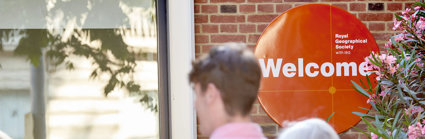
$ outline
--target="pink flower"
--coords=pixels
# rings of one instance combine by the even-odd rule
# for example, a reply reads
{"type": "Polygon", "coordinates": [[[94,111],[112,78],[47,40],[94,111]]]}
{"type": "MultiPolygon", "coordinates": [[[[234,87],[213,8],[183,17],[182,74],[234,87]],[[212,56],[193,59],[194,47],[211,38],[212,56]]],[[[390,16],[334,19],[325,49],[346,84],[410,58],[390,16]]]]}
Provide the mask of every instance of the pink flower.
{"type": "Polygon", "coordinates": [[[379,96],[383,96],[382,97],[386,95],[386,94],[388,94],[383,91],[381,91],[381,94],[380,92],[379,96]]]}
{"type": "Polygon", "coordinates": [[[418,137],[423,137],[424,134],[425,136],[425,127],[421,125],[418,121],[416,124],[416,127],[414,126],[415,124],[409,126],[408,129],[408,135],[409,139],[414,139],[418,137]]]}
{"type": "Polygon", "coordinates": [[[422,17],[420,17],[420,20],[416,23],[416,27],[421,30],[423,30],[425,27],[425,20],[424,22],[425,19],[422,17]]]}
{"type": "Polygon", "coordinates": [[[370,102],[374,102],[374,98],[376,98],[376,95],[374,94],[372,94],[367,101],[368,105],[370,102]]]}
{"type": "Polygon", "coordinates": [[[424,111],[423,108],[422,108],[419,106],[414,106],[411,110],[411,112],[412,114],[417,113],[423,112],[424,111]]]}
{"type": "Polygon", "coordinates": [[[403,109],[405,110],[405,114],[408,115],[410,115],[410,110],[408,109],[403,109]]]}
{"type": "Polygon", "coordinates": [[[420,10],[422,8],[419,6],[417,6],[413,9],[416,11],[420,10]]]}
{"type": "Polygon", "coordinates": [[[385,60],[386,61],[383,61],[389,65],[394,64],[395,63],[397,59],[393,56],[392,55],[388,55],[385,60]]]}
{"type": "Polygon", "coordinates": [[[364,59],[367,64],[372,64],[369,59],[369,57],[365,57],[364,59]]]}
{"type": "Polygon", "coordinates": [[[424,136],[425,134],[425,128],[424,126],[421,130],[421,132],[424,136]]]}
{"type": "Polygon", "coordinates": [[[378,137],[376,134],[372,133],[371,134],[371,139],[377,139],[378,137]]]}
{"type": "Polygon", "coordinates": [[[394,41],[398,41],[396,42],[403,40],[404,36],[403,34],[402,36],[398,36],[394,37],[394,41]]]}
{"type": "Polygon", "coordinates": [[[392,47],[392,42],[390,41],[388,41],[385,45],[384,47],[387,48],[392,48],[393,46],[392,47]]]}
{"type": "Polygon", "coordinates": [[[399,29],[401,22],[402,21],[397,21],[394,17],[394,25],[392,29],[395,30],[399,29]]]}
{"type": "Polygon", "coordinates": [[[419,133],[417,128],[412,125],[411,124],[408,128],[408,138],[411,139],[416,139],[419,135],[420,137],[420,133],[419,133]]]}
{"type": "Polygon", "coordinates": [[[416,20],[417,16],[416,14],[413,14],[411,17],[412,20],[416,20]]]}
{"type": "Polygon", "coordinates": [[[393,74],[397,71],[396,68],[397,67],[390,67],[389,73],[392,74],[393,74]]]}
{"type": "Polygon", "coordinates": [[[410,8],[406,8],[405,11],[402,12],[403,16],[404,15],[408,14],[411,10],[410,8]]]}

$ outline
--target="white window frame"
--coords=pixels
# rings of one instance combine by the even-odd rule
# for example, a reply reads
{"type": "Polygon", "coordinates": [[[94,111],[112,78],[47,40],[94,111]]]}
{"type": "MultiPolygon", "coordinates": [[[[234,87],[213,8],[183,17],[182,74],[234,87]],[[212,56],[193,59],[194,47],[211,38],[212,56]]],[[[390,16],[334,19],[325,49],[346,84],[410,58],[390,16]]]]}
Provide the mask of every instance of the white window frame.
{"type": "Polygon", "coordinates": [[[171,139],[193,139],[197,137],[196,118],[194,104],[194,97],[192,89],[189,84],[188,78],[188,74],[191,69],[191,62],[194,58],[195,53],[194,44],[194,5],[193,0],[168,0],[168,26],[169,48],[169,64],[170,72],[169,76],[170,108],[171,139]]]}

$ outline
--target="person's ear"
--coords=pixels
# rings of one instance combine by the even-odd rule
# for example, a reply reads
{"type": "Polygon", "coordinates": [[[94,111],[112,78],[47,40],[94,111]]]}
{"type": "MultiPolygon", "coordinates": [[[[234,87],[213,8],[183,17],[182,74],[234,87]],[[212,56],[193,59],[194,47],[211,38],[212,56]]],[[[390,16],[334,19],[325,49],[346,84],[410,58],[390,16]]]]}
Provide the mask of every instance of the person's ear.
{"type": "Polygon", "coordinates": [[[206,92],[205,96],[206,94],[206,101],[209,103],[211,103],[217,99],[219,99],[221,96],[220,92],[213,83],[208,83],[207,88],[205,94],[206,92]]]}

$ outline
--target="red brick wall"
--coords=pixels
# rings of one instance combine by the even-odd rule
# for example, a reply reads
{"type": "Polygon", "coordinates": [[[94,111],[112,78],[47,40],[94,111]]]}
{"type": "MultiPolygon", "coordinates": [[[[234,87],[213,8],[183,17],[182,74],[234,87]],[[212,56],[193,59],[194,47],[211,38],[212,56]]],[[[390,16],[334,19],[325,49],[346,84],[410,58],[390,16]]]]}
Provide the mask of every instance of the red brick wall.
{"type": "MultiPolygon", "coordinates": [[[[320,3],[331,4],[346,10],[353,14],[363,22],[369,29],[375,38],[379,46],[383,47],[384,44],[394,32],[392,29],[394,14],[399,13],[414,2],[413,0],[323,0],[195,0],[194,8],[195,18],[195,50],[196,56],[207,53],[212,46],[231,41],[236,42],[244,42],[251,48],[255,48],[256,43],[258,38],[267,25],[271,21],[280,14],[293,7],[309,3],[320,3]]],[[[260,105],[256,103],[252,112],[252,117],[253,121],[259,123],[263,128],[264,133],[270,138],[274,138],[278,134],[279,128],[267,115],[262,109],[260,105]]],[[[367,137],[353,129],[351,129],[339,135],[344,139],[348,139],[367,138],[367,137]]],[[[359,123],[356,127],[363,129],[366,127],[364,123],[359,123]]],[[[200,136],[197,138],[206,138],[200,136]]]]}

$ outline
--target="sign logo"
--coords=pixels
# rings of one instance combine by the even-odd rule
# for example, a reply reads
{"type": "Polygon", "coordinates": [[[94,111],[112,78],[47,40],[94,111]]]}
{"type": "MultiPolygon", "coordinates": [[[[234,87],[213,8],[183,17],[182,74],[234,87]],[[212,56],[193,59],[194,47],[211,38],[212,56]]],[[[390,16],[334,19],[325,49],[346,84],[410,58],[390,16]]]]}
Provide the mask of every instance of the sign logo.
{"type": "Polygon", "coordinates": [[[269,25],[258,40],[255,52],[261,66],[263,78],[260,87],[258,99],[267,114],[277,123],[281,125],[283,121],[292,121],[307,118],[318,117],[326,120],[333,112],[334,114],[329,122],[335,129],[339,133],[349,129],[360,121],[360,117],[353,114],[352,112],[368,112],[358,107],[371,108],[366,102],[367,98],[356,92],[352,87],[351,80],[356,81],[360,79],[364,80],[368,72],[364,58],[374,51],[375,53],[379,51],[374,39],[367,28],[353,15],[339,8],[333,6],[321,4],[307,4],[289,10],[279,16],[273,21],[269,25]]]}

